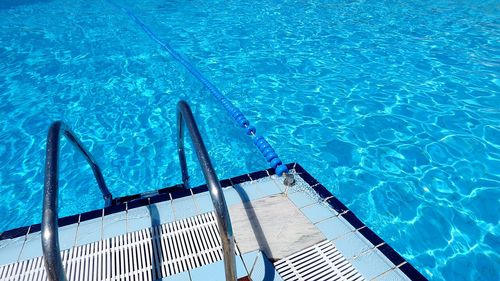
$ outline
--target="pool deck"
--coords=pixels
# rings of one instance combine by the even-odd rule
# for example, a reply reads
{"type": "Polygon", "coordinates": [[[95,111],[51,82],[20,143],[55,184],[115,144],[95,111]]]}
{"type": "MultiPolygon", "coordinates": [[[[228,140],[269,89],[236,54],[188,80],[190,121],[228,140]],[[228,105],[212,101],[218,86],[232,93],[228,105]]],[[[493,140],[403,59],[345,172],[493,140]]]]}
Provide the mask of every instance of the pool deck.
{"type": "MultiPolygon", "coordinates": [[[[232,222],[236,243],[238,279],[247,277],[256,280],[426,280],[418,271],[364,224],[343,204],[298,164],[294,163],[288,165],[295,177],[297,183],[289,188],[269,169],[221,181],[232,222]]],[[[59,238],[63,261],[69,280],[225,280],[221,246],[211,199],[205,185],[187,190],[178,185],[173,187],[136,195],[117,198],[114,206],[59,219],[59,238]]],[[[0,280],[46,280],[42,259],[40,224],[0,233],[0,280]]]]}

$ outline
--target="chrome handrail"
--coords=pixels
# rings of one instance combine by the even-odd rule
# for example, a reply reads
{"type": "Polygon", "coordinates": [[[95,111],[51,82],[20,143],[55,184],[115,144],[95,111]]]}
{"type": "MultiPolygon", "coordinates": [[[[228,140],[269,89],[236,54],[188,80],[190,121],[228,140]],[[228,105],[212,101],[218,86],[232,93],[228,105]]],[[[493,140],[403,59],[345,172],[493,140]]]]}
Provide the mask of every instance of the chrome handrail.
{"type": "Polygon", "coordinates": [[[101,170],[92,156],[66,125],[60,121],[56,121],[50,127],[47,140],[43,204],[43,208],[41,229],[42,247],[46,272],[49,280],[58,281],[67,280],[65,275],[60,252],[58,233],[58,183],[59,145],[61,132],[84,157],[91,167],[99,187],[103,195],[106,207],[112,204],[112,195],[109,191],[105,183],[101,170]]]}
{"type": "Polygon", "coordinates": [[[180,100],[177,105],[178,151],[181,168],[183,184],[187,187],[189,177],[186,162],[184,147],[184,124],[186,125],[190,134],[195,151],[208,187],[211,198],[213,202],[223,250],[225,271],[227,281],[236,281],[235,249],[233,233],[229,214],[222,189],[217,176],[211,162],[190,108],[186,101],[180,100]]]}

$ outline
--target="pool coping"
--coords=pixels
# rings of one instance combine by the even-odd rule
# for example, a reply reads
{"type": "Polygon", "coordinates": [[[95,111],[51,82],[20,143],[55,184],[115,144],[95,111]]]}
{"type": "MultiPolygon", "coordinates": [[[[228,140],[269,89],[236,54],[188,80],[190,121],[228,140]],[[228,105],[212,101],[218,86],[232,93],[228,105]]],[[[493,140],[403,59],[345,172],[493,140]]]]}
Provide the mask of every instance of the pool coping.
{"type": "MultiPolygon", "coordinates": [[[[388,244],[360,220],[355,214],[330,192],[317,180],[311,175],[298,163],[288,163],[287,167],[294,170],[317,194],[346,220],[354,229],[359,229],[359,233],[371,243],[376,246],[380,251],[394,266],[399,268],[406,276],[412,280],[428,280],[388,244]]],[[[181,183],[173,186],[159,189],[154,191],[120,197],[113,199],[113,206],[111,206],[82,213],[59,218],[58,223],[60,227],[82,222],[104,216],[127,210],[165,201],[184,197],[208,191],[207,185],[201,185],[187,190],[181,183]]],[[[224,188],[274,175],[274,169],[269,169],[258,171],[243,175],[238,176],[220,181],[221,187],[224,188]]],[[[34,224],[29,226],[25,226],[13,229],[0,233],[0,241],[4,240],[17,238],[23,236],[40,231],[42,224],[34,224]]]]}

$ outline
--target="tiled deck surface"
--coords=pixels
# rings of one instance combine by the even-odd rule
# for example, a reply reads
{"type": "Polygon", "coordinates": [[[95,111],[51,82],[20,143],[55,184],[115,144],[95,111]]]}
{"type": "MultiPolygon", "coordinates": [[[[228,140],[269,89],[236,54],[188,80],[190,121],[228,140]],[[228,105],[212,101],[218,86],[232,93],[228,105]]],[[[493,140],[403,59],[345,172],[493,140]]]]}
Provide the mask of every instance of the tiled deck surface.
{"type": "MultiPolygon", "coordinates": [[[[281,179],[274,175],[268,170],[221,181],[229,208],[278,195],[286,197],[325,238],[334,245],[335,250],[340,252],[347,262],[354,267],[364,280],[424,280],[426,279],[388,245],[368,228],[336,198],[297,164],[288,164],[295,175],[296,183],[291,189],[284,186],[281,179]]],[[[213,211],[213,206],[205,185],[189,190],[183,190],[178,187],[160,190],[145,197],[133,196],[116,200],[119,205],[61,219],[59,234],[61,250],[76,250],[92,243],[130,233],[138,233],[152,227],[159,229],[167,224],[213,211]]],[[[40,225],[36,225],[5,232],[0,235],[0,280],[19,280],[15,278],[8,278],[16,270],[22,271],[20,267],[5,266],[14,263],[28,264],[28,260],[36,259],[39,264],[42,253],[40,238],[40,225]]],[[[244,251],[237,258],[238,277],[251,276],[253,280],[282,280],[270,262],[260,250],[244,251]]],[[[221,260],[197,267],[165,277],[159,280],[224,280],[223,264],[221,260]]],[[[238,248],[238,234],[236,240],[238,248]]]]}

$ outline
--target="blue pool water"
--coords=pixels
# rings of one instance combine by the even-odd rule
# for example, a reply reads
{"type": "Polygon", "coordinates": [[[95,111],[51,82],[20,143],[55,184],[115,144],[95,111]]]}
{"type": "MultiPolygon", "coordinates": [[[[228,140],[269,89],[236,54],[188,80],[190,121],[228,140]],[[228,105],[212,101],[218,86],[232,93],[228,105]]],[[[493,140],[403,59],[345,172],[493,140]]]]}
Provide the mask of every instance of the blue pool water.
{"type": "MultiPolygon", "coordinates": [[[[238,106],[275,148],[285,162],[298,161],[344,202],[367,224],[431,280],[500,280],[500,246],[500,106],[500,8],[496,1],[245,1],[127,1],[118,2],[129,8],[161,38],[186,57],[238,106]]],[[[62,119],[70,126],[101,163],[106,180],[114,196],[138,193],[179,183],[180,177],[175,146],[175,105],[179,99],[186,99],[192,106],[220,178],[225,178],[268,167],[266,161],[205,88],[153,41],[124,13],[104,1],[8,1],[0,3],[0,194],[0,231],[40,222],[45,136],[51,121],[62,119]]],[[[67,215],[102,207],[102,201],[90,170],[68,145],[64,145],[61,164],[61,214],[67,215]]],[[[201,176],[190,160],[194,181],[201,184],[201,176]]]]}

